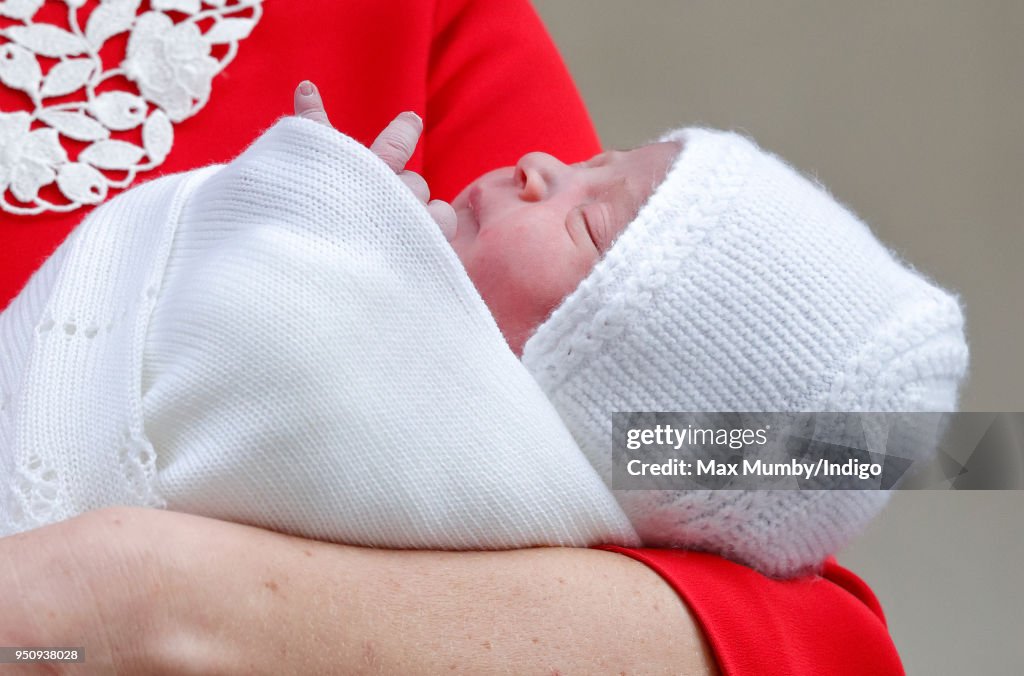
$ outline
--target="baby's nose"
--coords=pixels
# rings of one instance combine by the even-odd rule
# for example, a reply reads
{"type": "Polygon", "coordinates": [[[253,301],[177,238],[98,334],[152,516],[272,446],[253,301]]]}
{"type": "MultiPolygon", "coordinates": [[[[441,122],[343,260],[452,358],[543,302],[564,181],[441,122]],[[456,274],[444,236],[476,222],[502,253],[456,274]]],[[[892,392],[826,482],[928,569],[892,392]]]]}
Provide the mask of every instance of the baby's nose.
{"type": "Polygon", "coordinates": [[[520,198],[529,201],[537,201],[545,198],[561,174],[567,171],[569,167],[551,155],[543,152],[532,152],[525,155],[520,159],[515,168],[515,181],[520,190],[520,198]]]}

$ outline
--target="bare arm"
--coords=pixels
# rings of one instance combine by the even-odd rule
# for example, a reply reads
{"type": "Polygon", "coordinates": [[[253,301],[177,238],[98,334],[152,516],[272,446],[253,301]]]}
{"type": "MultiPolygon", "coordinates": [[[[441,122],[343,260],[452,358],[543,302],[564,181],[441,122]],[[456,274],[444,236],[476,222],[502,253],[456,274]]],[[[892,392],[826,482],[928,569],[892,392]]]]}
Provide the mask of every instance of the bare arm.
{"type": "Polygon", "coordinates": [[[713,660],[692,617],[671,588],[645,566],[618,554],[593,550],[545,549],[481,553],[455,553],[372,550],[316,542],[201,517],[137,508],[111,508],[0,541],[0,576],[3,590],[17,590],[10,608],[0,615],[0,645],[85,645],[88,661],[82,673],[468,673],[481,674],[630,673],[713,674],[713,660]]]}

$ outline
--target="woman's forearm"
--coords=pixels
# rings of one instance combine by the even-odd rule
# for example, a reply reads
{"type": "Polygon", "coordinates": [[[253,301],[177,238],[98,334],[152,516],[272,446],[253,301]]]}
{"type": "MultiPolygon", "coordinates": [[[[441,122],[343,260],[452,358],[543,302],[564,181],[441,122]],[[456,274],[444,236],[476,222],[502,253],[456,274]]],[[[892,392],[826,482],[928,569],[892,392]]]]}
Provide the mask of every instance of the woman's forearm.
{"type": "MultiPolygon", "coordinates": [[[[92,513],[60,527],[62,539],[113,551],[83,557],[101,559],[116,572],[104,574],[87,562],[81,572],[73,559],[50,541],[49,568],[63,571],[79,590],[77,619],[83,622],[104,617],[108,636],[92,636],[86,652],[123,671],[158,673],[539,673],[644,673],[705,674],[715,668],[691,615],[668,585],[643,565],[614,553],[593,550],[547,549],[479,553],[370,550],[315,542],[204,518],[159,511],[119,508],[92,513]],[[136,545],[108,547],[111,538],[136,545]],[[114,616],[117,605],[127,612],[114,616]]],[[[30,589],[47,581],[22,567],[17,584],[30,590],[24,610],[35,616],[22,632],[41,632],[51,640],[55,627],[46,627],[46,610],[32,603],[57,604],[53,596],[30,589]]],[[[0,539],[0,560],[18,564],[19,550],[0,539]]],[[[45,528],[21,537],[46,538],[45,528]]],[[[19,634],[0,635],[10,642],[19,634]]]]}

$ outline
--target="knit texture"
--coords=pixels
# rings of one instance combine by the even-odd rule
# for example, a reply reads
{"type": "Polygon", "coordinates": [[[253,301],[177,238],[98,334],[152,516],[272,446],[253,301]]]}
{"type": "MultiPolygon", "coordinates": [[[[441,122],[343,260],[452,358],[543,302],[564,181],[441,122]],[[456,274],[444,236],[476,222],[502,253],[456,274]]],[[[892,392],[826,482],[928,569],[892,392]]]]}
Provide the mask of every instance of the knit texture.
{"type": "MultiPolygon", "coordinates": [[[[586,455],[610,486],[612,413],[618,411],[953,411],[968,361],[959,301],[898,261],[854,215],[783,162],[737,134],[687,128],[664,136],[684,146],[662,184],[592,272],[525,344],[523,360],[561,414],[586,455]]],[[[614,492],[646,545],[698,549],[721,554],[779,578],[814,569],[855,535],[887,503],[886,491],[629,491],[614,492]]],[[[934,450],[923,444],[910,450],[921,455],[934,450]]]]}
{"type": "Polygon", "coordinates": [[[11,403],[0,423],[0,454],[5,472],[0,502],[0,535],[31,528],[98,507],[122,504],[161,506],[326,540],[369,546],[462,549],[639,542],[622,511],[527,371],[508,349],[486,307],[428,213],[391,171],[362,145],[319,124],[292,118],[283,120],[230,165],[169,178],[132,191],[95,212],[0,319],[5,358],[1,384],[11,403]]]}

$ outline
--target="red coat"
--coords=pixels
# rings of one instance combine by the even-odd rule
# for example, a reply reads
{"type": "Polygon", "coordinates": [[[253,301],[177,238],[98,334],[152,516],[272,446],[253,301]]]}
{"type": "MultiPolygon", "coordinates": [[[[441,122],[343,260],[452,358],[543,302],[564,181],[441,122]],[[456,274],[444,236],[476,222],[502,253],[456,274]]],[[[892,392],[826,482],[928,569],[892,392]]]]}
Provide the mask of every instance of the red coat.
{"type": "MultiPolygon", "coordinates": [[[[277,118],[290,112],[292,90],[305,77],[320,85],[334,126],[367,144],[399,111],[414,110],[425,119],[425,134],[408,168],[422,172],[436,197],[450,199],[473,178],[497,166],[510,165],[527,151],[545,150],[571,163],[599,152],[598,138],[553,44],[526,0],[477,1],[471,0],[265,0],[265,16],[250,37],[241,43],[238,58],[214,79],[210,104],[175,128],[175,145],[163,166],[138,180],[231,159],[277,118]]],[[[903,672],[877,600],[862,580],[830,561],[822,576],[785,582],[772,581],[747,568],[709,555],[674,551],[612,549],[646,563],[675,588],[697,617],[724,674],[897,674],[903,672]]],[[[6,304],[87,211],[83,209],[70,214],[19,217],[0,211],[0,307],[6,304]]],[[[19,95],[0,87],[0,111],[18,110],[25,105],[19,95]]]]}
{"type": "MultiPolygon", "coordinates": [[[[512,164],[524,153],[541,149],[570,161],[583,160],[599,151],[599,141],[579,97],[546,32],[525,2],[462,2],[423,0],[264,0],[264,19],[240,46],[238,57],[214,81],[209,105],[175,127],[175,144],[165,163],[137,181],[232,159],[280,116],[292,113],[292,91],[301,79],[317,82],[334,126],[367,145],[399,111],[413,110],[425,119],[425,133],[408,168],[423,173],[436,198],[449,199],[473,179],[492,168],[512,164]]],[[[0,211],[0,306],[4,307],[88,210],[80,209],[71,213],[21,217],[0,211]]],[[[0,112],[26,108],[26,98],[0,84],[0,112]]],[[[36,19],[51,18],[53,7],[64,3],[49,3],[36,19]]],[[[0,18],[0,28],[11,23],[0,18]]]]}

